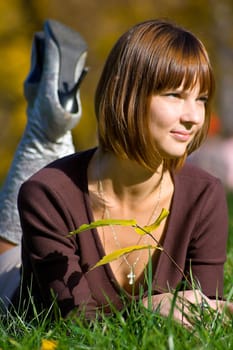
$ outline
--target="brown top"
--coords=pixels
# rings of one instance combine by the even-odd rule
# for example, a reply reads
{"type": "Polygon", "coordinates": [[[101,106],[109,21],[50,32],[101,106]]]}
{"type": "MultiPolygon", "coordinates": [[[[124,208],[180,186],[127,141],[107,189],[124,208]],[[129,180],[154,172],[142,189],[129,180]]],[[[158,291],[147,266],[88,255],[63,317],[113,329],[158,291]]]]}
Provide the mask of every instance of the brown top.
{"type": "MultiPolygon", "coordinates": [[[[26,286],[30,284],[30,277],[33,272],[33,279],[31,292],[37,301],[50,305],[50,289],[54,290],[63,317],[76,307],[80,308],[85,305],[86,313],[89,318],[98,309],[108,304],[108,299],[116,307],[120,309],[122,305],[122,294],[109,265],[104,266],[88,271],[105,253],[95,229],[67,238],[68,233],[76,229],[82,224],[92,222],[93,218],[88,195],[87,170],[89,161],[95,150],[93,149],[65,157],[52,163],[34,175],[21,186],[18,202],[23,233],[22,248],[23,274],[23,294],[26,299],[26,286]]],[[[163,247],[187,275],[191,266],[193,276],[198,280],[204,293],[209,297],[222,296],[223,292],[223,267],[226,257],[226,246],[228,226],[228,216],[224,190],[219,180],[200,169],[187,163],[178,173],[173,174],[174,186],[174,192],[164,238],[163,247]]],[[[153,272],[153,293],[160,293],[176,287],[182,280],[182,275],[165,253],[161,252],[153,272]]],[[[126,293],[126,297],[130,300],[131,296],[126,293]]],[[[110,310],[106,307],[106,313],[110,310]]]]}

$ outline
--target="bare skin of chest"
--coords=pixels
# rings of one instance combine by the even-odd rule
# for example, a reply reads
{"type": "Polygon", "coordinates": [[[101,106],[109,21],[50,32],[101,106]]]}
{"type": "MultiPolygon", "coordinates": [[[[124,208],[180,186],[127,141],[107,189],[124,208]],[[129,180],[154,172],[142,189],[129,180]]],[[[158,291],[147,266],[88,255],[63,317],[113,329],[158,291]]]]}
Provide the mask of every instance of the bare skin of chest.
{"type": "MultiPolygon", "coordinates": [[[[142,227],[154,223],[163,208],[169,209],[174,189],[173,181],[170,174],[167,170],[163,171],[161,163],[153,174],[136,163],[118,159],[112,154],[102,154],[102,158],[96,153],[89,165],[88,174],[88,184],[89,196],[94,220],[107,219],[132,219],[136,220],[137,224],[142,227]]],[[[148,249],[134,251],[109,263],[116,280],[120,286],[130,293],[138,291],[139,284],[143,284],[145,277],[144,271],[148,264],[149,256],[152,256],[154,267],[156,264],[160,251],[156,249],[156,243],[161,241],[165,232],[166,220],[164,220],[156,230],[152,234],[153,238],[148,235],[140,235],[134,231],[133,227],[111,226],[107,226],[98,228],[98,234],[106,255],[122,248],[137,245],[151,245],[155,247],[149,251],[148,249]],[[131,280],[129,274],[134,275],[131,280]]]]}
{"type": "MultiPolygon", "coordinates": [[[[150,249],[150,253],[148,249],[144,249],[139,251],[135,251],[125,255],[125,258],[121,257],[114,261],[109,264],[117,281],[119,285],[127,291],[127,292],[132,293],[132,287],[134,288],[134,292],[138,290],[139,284],[143,284],[145,279],[145,267],[147,266],[150,254],[152,256],[153,262],[156,262],[160,251],[156,249],[150,249]],[[134,286],[129,284],[130,278],[130,266],[133,266],[133,270],[135,275],[134,286]]],[[[156,242],[151,237],[147,236],[141,236],[136,233],[132,228],[115,226],[114,229],[117,236],[117,241],[115,238],[110,227],[106,227],[98,231],[100,239],[106,254],[108,254],[118,249],[127,247],[135,245],[149,245],[156,246],[156,242]]],[[[152,233],[157,242],[161,240],[164,229],[165,223],[163,223],[156,232],[152,233]]]]}
{"type": "MultiPolygon", "coordinates": [[[[148,264],[149,256],[152,256],[153,265],[155,267],[161,250],[156,249],[146,249],[132,252],[126,255],[125,258],[121,257],[109,264],[117,281],[120,286],[130,293],[132,293],[132,289],[137,292],[139,284],[143,284],[145,280],[145,268],[148,264]],[[129,277],[131,265],[132,266],[135,274],[134,285],[129,284],[130,279],[129,277]]],[[[98,229],[98,234],[106,255],[119,249],[135,245],[149,245],[156,246],[156,242],[161,242],[165,231],[166,223],[165,219],[156,230],[152,234],[154,239],[148,235],[142,236],[136,233],[133,228],[129,227],[113,226],[112,227],[108,226],[104,227],[98,229]]],[[[148,210],[147,206],[142,205],[140,211],[132,213],[126,212],[123,207],[115,207],[112,211],[111,209],[112,218],[117,219],[136,219],[137,223],[142,226],[146,225],[151,218],[151,214],[148,210]]],[[[164,191],[160,201],[160,207],[157,211],[153,220],[154,222],[163,207],[169,209],[173,192],[169,191],[164,191]]],[[[95,211],[95,217],[101,218],[101,215],[100,211],[95,211]]]]}

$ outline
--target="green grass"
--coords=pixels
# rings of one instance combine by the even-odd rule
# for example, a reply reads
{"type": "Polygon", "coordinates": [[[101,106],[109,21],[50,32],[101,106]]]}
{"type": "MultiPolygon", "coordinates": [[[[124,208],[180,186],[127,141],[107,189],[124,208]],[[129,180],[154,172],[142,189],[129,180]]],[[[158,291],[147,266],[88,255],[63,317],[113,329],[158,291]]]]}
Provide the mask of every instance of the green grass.
{"type": "MultiPolygon", "coordinates": [[[[163,349],[174,350],[194,350],[209,349],[218,350],[233,349],[233,319],[223,320],[222,315],[217,315],[210,310],[206,310],[205,313],[195,320],[193,330],[187,330],[175,322],[170,318],[164,319],[158,313],[149,311],[139,305],[133,304],[129,308],[125,308],[123,318],[123,312],[113,312],[113,316],[109,317],[104,316],[101,320],[97,320],[92,322],[87,322],[82,318],[52,321],[45,315],[36,315],[30,322],[25,320],[23,315],[18,315],[14,316],[10,313],[4,316],[0,316],[0,349],[18,349],[27,350],[41,349],[41,344],[43,339],[53,340],[57,342],[55,347],[49,347],[43,349],[45,350],[54,349],[69,350],[76,349],[91,350],[89,349],[102,350],[116,349],[123,350],[134,350],[138,349],[143,350],[158,350],[163,349]]],[[[231,297],[233,290],[233,194],[229,198],[230,224],[230,232],[228,244],[228,258],[225,267],[225,297],[231,297]]]]}

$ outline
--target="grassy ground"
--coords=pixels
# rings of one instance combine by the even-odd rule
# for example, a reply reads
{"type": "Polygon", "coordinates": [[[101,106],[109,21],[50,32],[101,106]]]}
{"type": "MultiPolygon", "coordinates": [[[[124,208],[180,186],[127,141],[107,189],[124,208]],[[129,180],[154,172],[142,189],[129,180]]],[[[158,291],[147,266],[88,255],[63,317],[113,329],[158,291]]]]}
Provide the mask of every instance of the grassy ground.
{"type": "MultiPolygon", "coordinates": [[[[62,350],[83,349],[107,350],[112,349],[127,350],[174,349],[181,350],[190,349],[194,350],[209,349],[219,350],[226,349],[233,349],[233,320],[228,318],[224,320],[222,316],[207,310],[203,313],[199,312],[200,318],[195,320],[193,330],[190,331],[173,322],[171,318],[163,319],[159,314],[150,312],[142,307],[133,304],[130,309],[126,309],[125,312],[129,317],[123,317],[121,313],[116,311],[112,317],[104,317],[101,321],[97,320],[91,323],[87,323],[81,319],[52,322],[44,315],[36,315],[34,319],[29,322],[25,321],[23,315],[13,316],[10,314],[6,316],[0,316],[0,349],[13,349],[32,350],[36,349],[45,350],[61,349],[62,350]]],[[[225,291],[226,297],[231,297],[233,289],[233,194],[229,198],[230,224],[230,233],[228,245],[228,259],[225,268],[225,291]]]]}

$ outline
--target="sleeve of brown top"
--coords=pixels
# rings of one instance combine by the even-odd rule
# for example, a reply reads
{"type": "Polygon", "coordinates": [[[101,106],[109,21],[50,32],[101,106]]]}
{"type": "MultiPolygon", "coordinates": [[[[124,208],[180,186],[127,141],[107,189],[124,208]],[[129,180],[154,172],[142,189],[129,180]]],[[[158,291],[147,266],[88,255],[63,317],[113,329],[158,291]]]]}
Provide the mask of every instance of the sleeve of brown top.
{"type": "Polygon", "coordinates": [[[154,280],[154,293],[176,288],[180,283],[183,278],[181,271],[187,276],[192,272],[192,276],[200,285],[204,294],[210,297],[223,297],[223,278],[224,264],[226,260],[226,252],[228,233],[228,212],[225,191],[220,181],[216,178],[202,170],[187,163],[174,177],[174,186],[175,190],[167,222],[163,243],[164,250],[169,254],[180,268],[179,270],[167,255],[162,251],[156,269],[154,280]]]}
{"type": "Polygon", "coordinates": [[[79,265],[79,259],[77,242],[74,236],[68,238],[67,236],[72,226],[72,220],[59,194],[41,182],[34,181],[33,180],[23,184],[20,191],[18,203],[23,233],[23,263],[26,275],[24,279],[28,285],[29,274],[33,273],[33,278],[36,280],[34,284],[39,290],[33,290],[32,293],[34,297],[42,298],[41,302],[45,305],[51,306],[51,299],[50,290],[54,291],[59,307],[63,316],[67,315],[75,307],[81,308],[84,304],[86,308],[86,314],[95,310],[96,304],[89,289],[88,283],[79,265]],[[78,289],[74,292],[72,289],[78,284],[78,289]],[[33,269],[30,271],[29,265],[33,269]]]}
{"type": "MultiPolygon", "coordinates": [[[[206,190],[201,202],[201,206],[199,212],[193,234],[190,241],[187,255],[188,257],[188,263],[191,268],[193,276],[198,280],[205,295],[215,298],[218,297],[223,298],[223,288],[224,266],[226,259],[226,252],[228,233],[228,214],[225,191],[219,180],[216,179],[206,190]]],[[[186,266],[187,270],[189,266],[186,266]]]]}

